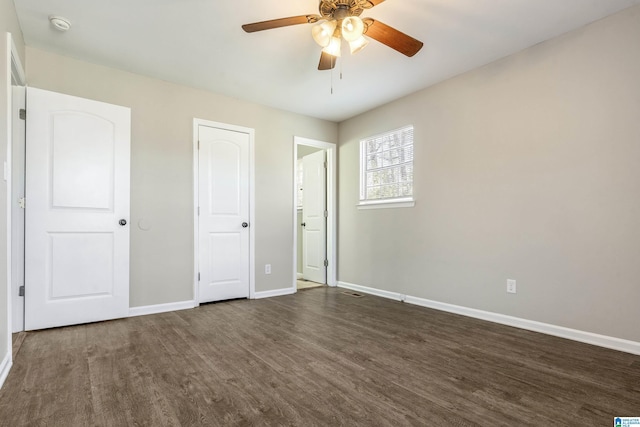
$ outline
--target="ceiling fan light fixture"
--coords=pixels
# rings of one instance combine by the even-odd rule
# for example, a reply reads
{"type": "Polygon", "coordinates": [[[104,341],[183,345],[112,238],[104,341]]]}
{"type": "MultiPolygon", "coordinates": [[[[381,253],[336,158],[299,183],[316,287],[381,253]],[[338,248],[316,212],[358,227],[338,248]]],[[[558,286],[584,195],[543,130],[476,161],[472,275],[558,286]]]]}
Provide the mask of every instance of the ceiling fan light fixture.
{"type": "Polygon", "coordinates": [[[369,43],[369,41],[363,36],[361,36],[361,37],[353,41],[349,42],[351,55],[352,54],[353,55],[359,52],[366,47],[369,43]]]}
{"type": "Polygon", "coordinates": [[[340,57],[341,55],[341,38],[337,37],[332,37],[329,44],[323,49],[321,50],[325,53],[331,55],[335,57],[340,57]]]}
{"type": "Polygon", "coordinates": [[[312,27],[312,36],[316,43],[322,47],[327,47],[330,43],[338,22],[334,21],[325,21],[317,24],[312,27]]]}
{"type": "Polygon", "coordinates": [[[364,30],[364,24],[361,18],[355,16],[351,16],[342,20],[342,35],[348,42],[352,42],[357,40],[363,36],[364,30]]]}

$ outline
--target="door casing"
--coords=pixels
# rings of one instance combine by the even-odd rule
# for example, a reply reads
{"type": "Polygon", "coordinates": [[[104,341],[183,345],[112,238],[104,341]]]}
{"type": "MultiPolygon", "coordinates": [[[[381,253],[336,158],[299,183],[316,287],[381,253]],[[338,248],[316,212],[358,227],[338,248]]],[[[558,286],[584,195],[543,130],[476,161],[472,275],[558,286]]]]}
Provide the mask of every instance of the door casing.
{"type": "MultiPolygon", "coordinates": [[[[328,262],[327,273],[327,286],[337,287],[337,172],[337,144],[302,137],[294,136],[293,149],[292,170],[296,172],[297,164],[297,150],[298,145],[302,145],[320,148],[326,151],[327,167],[326,185],[327,203],[326,208],[328,213],[326,233],[327,237],[327,258],[328,262]]],[[[298,234],[297,225],[297,186],[294,178],[292,195],[293,207],[292,213],[293,239],[292,251],[293,255],[293,264],[292,283],[291,288],[293,292],[297,292],[297,238],[298,234]]]]}
{"type": "Polygon", "coordinates": [[[254,299],[255,295],[255,230],[254,226],[255,222],[255,156],[254,151],[255,133],[255,129],[206,120],[202,119],[194,118],[193,125],[193,194],[194,234],[194,260],[193,285],[194,307],[199,306],[199,279],[198,281],[200,252],[199,245],[199,220],[198,216],[199,194],[199,167],[198,132],[199,126],[207,126],[232,131],[244,133],[249,135],[249,238],[249,299],[254,299]]]}
{"type": "Polygon", "coordinates": [[[12,127],[13,125],[10,157],[7,162],[11,164],[11,201],[10,205],[11,211],[11,233],[10,237],[11,247],[11,269],[12,281],[11,285],[13,297],[12,333],[24,331],[24,315],[25,297],[20,295],[20,287],[24,285],[25,261],[25,205],[20,203],[19,199],[24,200],[25,195],[26,121],[20,118],[17,112],[26,107],[26,86],[13,86],[12,101],[12,127]]]}
{"type": "MultiPolygon", "coordinates": [[[[13,107],[8,110],[7,149],[7,171],[7,280],[7,330],[9,355],[12,355],[12,332],[24,331],[24,297],[19,296],[19,286],[25,284],[14,282],[15,268],[21,268],[24,272],[24,250],[21,254],[15,253],[14,237],[22,238],[24,246],[24,222],[13,221],[13,207],[17,200],[13,191],[14,170],[11,166],[13,154],[13,145],[16,144],[13,124],[18,112],[13,107]],[[19,322],[14,320],[18,318],[19,322]]],[[[26,80],[25,73],[16,47],[11,34],[6,32],[6,48],[10,57],[8,63],[9,67],[10,79],[7,89],[7,94],[12,94],[12,86],[26,86],[26,80]]],[[[23,89],[21,104],[25,104],[26,96],[23,89]]],[[[21,171],[14,171],[22,174],[20,178],[24,181],[24,167],[21,171]]],[[[4,381],[0,378],[0,387],[4,381]]],[[[24,147],[24,138],[21,143],[24,147]]],[[[24,129],[24,122],[21,127],[24,129]]]]}

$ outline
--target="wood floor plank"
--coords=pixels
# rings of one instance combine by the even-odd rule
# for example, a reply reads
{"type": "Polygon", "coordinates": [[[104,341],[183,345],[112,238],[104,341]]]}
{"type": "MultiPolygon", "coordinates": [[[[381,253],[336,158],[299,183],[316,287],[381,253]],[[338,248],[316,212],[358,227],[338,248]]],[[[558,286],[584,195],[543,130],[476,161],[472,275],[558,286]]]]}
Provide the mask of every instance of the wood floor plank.
{"type": "Polygon", "coordinates": [[[640,415],[640,357],[536,333],[369,296],[356,298],[323,286],[287,296],[256,301],[243,300],[204,305],[196,309],[27,333],[0,395],[0,426],[228,426],[232,425],[301,426],[389,426],[610,425],[614,416],[640,415]]]}

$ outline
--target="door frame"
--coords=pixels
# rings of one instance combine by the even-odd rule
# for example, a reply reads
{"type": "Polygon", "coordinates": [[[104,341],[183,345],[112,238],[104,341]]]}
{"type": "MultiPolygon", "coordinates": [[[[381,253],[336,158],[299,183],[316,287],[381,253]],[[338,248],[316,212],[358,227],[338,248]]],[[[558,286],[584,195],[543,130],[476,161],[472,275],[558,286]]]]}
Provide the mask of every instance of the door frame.
{"type": "Polygon", "coordinates": [[[327,259],[329,263],[327,270],[327,285],[333,287],[337,286],[337,184],[337,144],[302,137],[294,136],[293,147],[293,199],[293,271],[292,288],[294,292],[297,292],[297,237],[298,233],[297,226],[297,187],[296,178],[298,145],[309,146],[325,150],[327,161],[327,174],[326,185],[327,203],[326,208],[328,213],[326,235],[327,259]]]}
{"type": "MultiPolygon", "coordinates": [[[[12,106],[12,87],[14,83],[20,86],[26,86],[26,78],[23,66],[11,33],[6,32],[7,64],[7,73],[9,77],[6,92],[8,96],[7,111],[7,145],[5,173],[7,190],[7,259],[7,329],[9,358],[12,353],[12,338],[14,314],[13,309],[18,315],[22,314],[22,322],[20,330],[24,331],[24,297],[19,296],[13,282],[13,247],[12,243],[13,237],[20,230],[14,230],[15,225],[12,220],[13,198],[12,186],[13,182],[13,170],[11,166],[13,149],[13,122],[16,113],[12,106]]],[[[22,254],[22,263],[24,269],[24,254],[22,254]]],[[[0,377],[0,386],[4,379],[0,377]]]]}
{"type": "Polygon", "coordinates": [[[200,306],[199,297],[199,282],[198,278],[199,268],[199,217],[198,213],[199,201],[199,155],[198,144],[199,126],[207,126],[229,131],[233,131],[248,134],[249,138],[249,222],[249,299],[254,299],[255,293],[255,182],[255,155],[254,151],[255,141],[255,129],[202,119],[194,118],[193,121],[193,210],[194,232],[194,256],[193,287],[194,307],[200,306]]]}
{"type": "Polygon", "coordinates": [[[25,308],[25,296],[19,296],[19,287],[24,284],[24,271],[25,263],[24,240],[25,236],[24,207],[20,208],[16,196],[13,191],[14,182],[21,177],[23,196],[26,175],[25,163],[21,169],[13,170],[13,155],[16,148],[20,146],[24,156],[26,145],[26,121],[22,121],[14,108],[26,109],[26,79],[12,41],[11,75],[12,85],[18,86],[17,104],[14,94],[13,86],[11,93],[12,103],[11,126],[11,142],[8,146],[7,157],[8,169],[7,174],[10,179],[6,184],[11,191],[8,201],[11,210],[10,223],[8,236],[12,246],[7,250],[11,257],[9,261],[11,265],[11,275],[9,285],[12,289],[13,296],[12,331],[17,332],[24,331],[25,320],[24,316],[25,308]],[[22,210],[23,219],[22,224],[18,223],[13,216],[16,210],[22,210]],[[22,237],[22,247],[20,251],[13,245],[14,237],[22,237]],[[22,283],[18,282],[19,273],[14,268],[22,269],[22,283]],[[22,133],[17,135],[15,126],[22,126],[22,133]],[[18,178],[19,170],[23,176],[18,178]],[[19,143],[16,138],[23,138],[19,143]]]}
{"type": "Polygon", "coordinates": [[[20,109],[26,109],[26,86],[17,84],[12,88],[12,137],[10,147],[7,152],[8,158],[7,163],[11,165],[8,174],[10,181],[6,181],[11,190],[11,198],[10,202],[11,210],[11,233],[7,235],[11,242],[10,252],[11,274],[11,281],[9,285],[12,289],[12,333],[20,332],[25,330],[25,297],[20,295],[20,286],[24,286],[25,270],[25,225],[26,213],[24,205],[20,206],[18,196],[25,197],[26,163],[26,121],[21,119],[18,114],[13,113],[20,109]],[[14,161],[14,157],[19,150],[22,155],[22,165],[14,161]]]}

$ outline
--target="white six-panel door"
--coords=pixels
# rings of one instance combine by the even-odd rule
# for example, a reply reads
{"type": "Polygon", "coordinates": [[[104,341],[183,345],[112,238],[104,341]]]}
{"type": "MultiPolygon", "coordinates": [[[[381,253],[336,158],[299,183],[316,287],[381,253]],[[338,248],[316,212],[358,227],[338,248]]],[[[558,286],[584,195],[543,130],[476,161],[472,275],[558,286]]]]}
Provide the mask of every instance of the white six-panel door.
{"type": "Polygon", "coordinates": [[[326,155],[324,149],[317,152],[303,157],[303,225],[303,275],[304,279],[320,283],[326,283],[326,268],[324,264],[326,257],[326,169],[325,165],[326,155]]]}
{"type": "Polygon", "coordinates": [[[202,125],[198,125],[199,150],[198,155],[198,203],[199,207],[198,226],[199,279],[198,302],[202,303],[206,302],[249,297],[250,228],[249,217],[250,186],[249,151],[250,137],[247,133],[202,125]]]}
{"type": "Polygon", "coordinates": [[[122,107],[28,87],[27,94],[26,193],[25,274],[25,328],[31,330],[97,321],[127,316],[129,309],[129,223],[130,131],[130,109],[122,107]]]}

